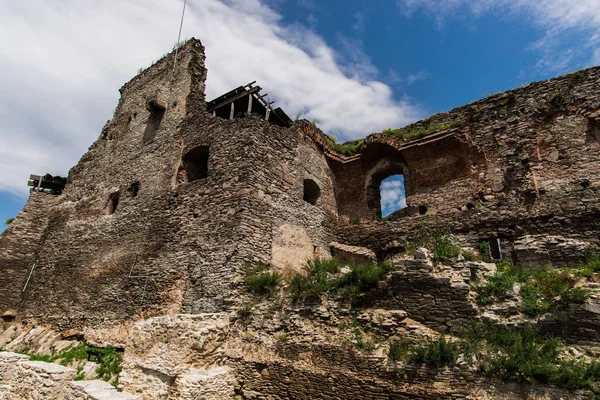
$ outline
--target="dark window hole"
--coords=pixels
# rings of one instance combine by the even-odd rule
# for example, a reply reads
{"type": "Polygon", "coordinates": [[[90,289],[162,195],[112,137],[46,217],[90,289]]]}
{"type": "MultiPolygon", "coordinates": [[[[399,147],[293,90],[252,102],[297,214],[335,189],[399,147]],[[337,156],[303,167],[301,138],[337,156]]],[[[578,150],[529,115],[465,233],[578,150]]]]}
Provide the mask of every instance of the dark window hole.
{"type": "Polygon", "coordinates": [[[304,191],[303,200],[311,204],[315,205],[320,195],[320,189],[316,182],[310,179],[304,179],[304,191]]]}
{"type": "Polygon", "coordinates": [[[139,182],[135,181],[137,182],[132,183],[127,190],[128,194],[131,198],[135,198],[137,195],[139,191],[139,186],[140,186],[139,182]]]}
{"type": "Polygon", "coordinates": [[[500,240],[499,238],[493,238],[488,240],[490,250],[490,254],[493,260],[501,261],[502,260],[502,256],[500,240]]]}
{"type": "Polygon", "coordinates": [[[158,107],[153,101],[148,106],[150,113],[146,127],[144,131],[142,142],[145,144],[150,142],[154,139],[159,128],[165,113],[165,109],[158,107]]]}
{"type": "Polygon", "coordinates": [[[421,205],[418,207],[418,211],[420,215],[422,215],[426,214],[428,210],[427,206],[423,205],[421,205]]]}
{"type": "Polygon", "coordinates": [[[197,180],[206,178],[208,175],[208,166],[209,150],[208,146],[200,146],[191,150],[182,157],[183,164],[188,182],[192,182],[197,180]]]}
{"type": "Polygon", "coordinates": [[[107,204],[106,213],[108,215],[112,215],[116,210],[118,206],[119,202],[119,192],[113,192],[109,197],[108,206],[107,204]]]}

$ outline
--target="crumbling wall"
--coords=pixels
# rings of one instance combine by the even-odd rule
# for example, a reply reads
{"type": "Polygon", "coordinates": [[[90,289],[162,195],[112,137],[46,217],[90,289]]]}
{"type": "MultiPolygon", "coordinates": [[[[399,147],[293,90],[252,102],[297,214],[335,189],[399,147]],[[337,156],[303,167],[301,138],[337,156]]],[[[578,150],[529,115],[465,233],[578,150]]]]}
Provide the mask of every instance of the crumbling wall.
{"type": "MultiPolygon", "coordinates": [[[[340,221],[339,230],[340,240],[348,244],[366,246],[384,255],[402,247],[402,242],[420,231],[421,226],[427,231],[446,225],[464,242],[474,246],[482,239],[498,238],[511,243],[526,234],[555,235],[585,241],[591,246],[597,245],[598,211],[599,167],[598,120],[600,102],[595,89],[600,81],[600,67],[587,70],[548,81],[533,83],[525,87],[487,98],[428,119],[429,126],[456,121],[463,122],[466,126],[428,136],[406,144],[395,138],[376,134],[367,137],[363,151],[365,160],[333,165],[341,215],[358,215],[340,221]],[[382,144],[398,153],[397,157],[407,164],[410,174],[406,184],[408,209],[404,214],[383,222],[367,218],[363,211],[353,212],[362,205],[348,206],[344,204],[354,198],[365,207],[364,196],[346,193],[345,182],[358,186],[360,169],[349,165],[368,161],[370,142],[381,148],[382,144]]],[[[547,257],[544,261],[562,262],[557,258],[547,257]]]]}
{"type": "Polygon", "coordinates": [[[0,315],[16,316],[16,311],[19,305],[21,293],[27,282],[28,277],[37,260],[38,255],[44,251],[43,244],[44,233],[53,206],[57,200],[55,196],[40,192],[32,192],[26,204],[13,221],[0,236],[0,272],[2,276],[2,283],[0,287],[0,315]]]}
{"type": "MultiPolygon", "coordinates": [[[[15,286],[3,286],[12,308],[18,309],[19,317],[43,320],[61,329],[94,327],[103,332],[96,335],[86,329],[87,335],[100,338],[120,330],[111,328],[112,324],[144,316],[178,312],[212,312],[225,310],[242,300],[244,271],[248,264],[273,262],[279,269],[298,268],[308,258],[329,253],[328,243],[332,242],[337,207],[333,189],[333,178],[324,155],[299,127],[285,128],[270,124],[259,116],[227,120],[208,114],[203,89],[206,76],[203,48],[199,41],[192,40],[180,51],[174,74],[172,53],[120,88],[122,96],[112,120],[107,123],[98,139],[70,172],[67,186],[52,206],[40,211],[48,221],[40,243],[11,257],[14,247],[7,242],[7,257],[0,265],[7,268],[12,257],[22,264],[14,278],[15,286]],[[37,259],[37,267],[23,295],[18,290],[38,248],[43,250],[37,259]],[[304,189],[306,179],[318,186],[319,195],[306,202],[304,189]],[[288,227],[301,234],[284,237],[288,227]],[[297,255],[290,255],[293,248],[302,249],[297,255]]],[[[27,209],[32,208],[39,197],[33,196],[27,209]]],[[[2,240],[11,241],[10,229],[2,240]]],[[[44,218],[40,218],[39,231],[45,226],[44,218]]],[[[123,337],[114,338],[117,343],[123,343],[123,337]]]]}

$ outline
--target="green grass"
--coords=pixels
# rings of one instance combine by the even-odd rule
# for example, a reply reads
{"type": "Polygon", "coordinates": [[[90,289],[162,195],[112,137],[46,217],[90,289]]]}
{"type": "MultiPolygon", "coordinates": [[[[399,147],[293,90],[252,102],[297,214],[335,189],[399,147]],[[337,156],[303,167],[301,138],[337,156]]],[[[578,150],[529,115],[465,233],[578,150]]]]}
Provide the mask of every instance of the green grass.
{"type": "MultiPolygon", "coordinates": [[[[92,350],[99,353],[98,365],[96,372],[101,379],[111,383],[112,385],[117,386],[118,382],[118,376],[121,371],[122,353],[111,347],[102,348],[90,346],[86,342],[82,342],[77,345],[53,354],[47,355],[30,355],[30,361],[40,361],[52,363],[59,361],[59,365],[68,366],[81,361],[88,359],[88,350],[92,350]]],[[[77,367],[78,372],[75,380],[81,380],[85,377],[81,368],[77,367]]]]}
{"type": "MultiPolygon", "coordinates": [[[[501,301],[509,297],[515,283],[521,283],[522,311],[526,314],[532,316],[538,316],[548,312],[553,313],[566,309],[571,304],[582,304],[590,297],[590,290],[575,288],[576,276],[566,269],[562,271],[549,265],[530,267],[518,267],[510,265],[504,268],[500,267],[495,275],[489,277],[487,281],[475,288],[478,295],[477,302],[483,305],[501,301]]],[[[594,263],[599,262],[595,259],[594,263]]]]}
{"type": "Polygon", "coordinates": [[[600,362],[596,360],[589,362],[571,357],[565,357],[562,353],[563,343],[558,339],[540,334],[534,327],[528,326],[517,328],[491,324],[480,324],[471,324],[463,331],[462,338],[470,355],[478,354],[478,371],[484,376],[519,382],[538,382],[546,384],[552,384],[569,389],[595,389],[600,376],[600,362]],[[481,357],[484,349],[486,356],[481,357]]]}
{"type": "Polygon", "coordinates": [[[548,108],[552,111],[557,111],[562,110],[566,108],[566,101],[564,97],[560,91],[554,91],[553,96],[548,103],[548,108]]]}
{"type": "Polygon", "coordinates": [[[422,138],[427,135],[444,130],[456,128],[461,128],[465,126],[464,121],[454,121],[432,125],[430,120],[428,119],[423,121],[420,126],[416,126],[412,125],[408,127],[395,129],[389,128],[382,131],[382,134],[390,135],[405,141],[408,141],[422,138]]]}
{"type": "Polygon", "coordinates": [[[352,156],[359,153],[361,148],[364,143],[364,139],[348,143],[349,144],[340,144],[336,143],[336,138],[330,135],[325,135],[325,140],[328,147],[332,150],[340,154],[347,156],[352,156]]]}
{"type": "Polygon", "coordinates": [[[105,350],[104,348],[100,357],[100,363],[96,371],[96,372],[102,380],[109,382],[114,386],[118,386],[118,377],[122,369],[122,354],[115,349],[111,347],[107,347],[105,350]]]}
{"type": "Polygon", "coordinates": [[[16,218],[7,218],[4,223],[6,225],[7,225],[11,224],[14,220],[16,218]]]}
{"type": "Polygon", "coordinates": [[[405,361],[410,359],[412,348],[412,344],[405,340],[395,340],[390,343],[389,354],[388,353],[389,358],[395,361],[405,361]]]}
{"type": "Polygon", "coordinates": [[[246,269],[245,281],[249,290],[253,293],[261,295],[271,295],[275,292],[277,287],[281,280],[281,277],[279,273],[275,271],[268,271],[269,266],[262,263],[255,265],[246,269]]]}
{"type": "Polygon", "coordinates": [[[356,344],[357,347],[362,350],[367,351],[372,351],[376,348],[376,344],[375,341],[371,340],[365,339],[362,330],[358,328],[356,328],[353,333],[354,333],[354,337],[356,344]]]}
{"type": "Polygon", "coordinates": [[[426,365],[435,368],[455,365],[460,356],[469,364],[474,367],[478,374],[490,378],[496,378],[506,381],[514,381],[522,383],[532,383],[536,382],[555,385],[567,389],[584,389],[597,391],[600,378],[600,361],[596,359],[591,361],[570,356],[565,351],[565,344],[558,339],[542,334],[533,326],[511,327],[490,323],[472,322],[462,328],[457,340],[452,342],[441,336],[434,341],[418,344],[412,344],[405,340],[397,340],[390,343],[389,357],[394,360],[426,365]]]}
{"type": "Polygon", "coordinates": [[[482,257],[489,257],[490,248],[489,245],[488,241],[484,240],[485,241],[480,241],[478,247],[479,252],[482,257]]]}
{"type": "Polygon", "coordinates": [[[253,312],[254,302],[252,301],[246,301],[237,309],[236,314],[237,318],[243,323],[241,324],[247,324],[250,320],[252,316],[253,312]]]}
{"type": "Polygon", "coordinates": [[[421,344],[414,347],[411,356],[411,361],[416,363],[425,364],[431,367],[438,368],[447,365],[453,365],[456,361],[460,353],[460,348],[458,343],[448,342],[443,334],[438,339],[425,344],[421,344]]]}
{"type": "Polygon", "coordinates": [[[467,261],[472,261],[478,259],[476,255],[470,252],[463,250],[458,246],[452,243],[450,235],[450,231],[448,227],[437,226],[434,228],[426,227],[422,224],[419,230],[413,239],[405,243],[404,252],[410,254],[414,253],[418,247],[423,247],[432,252],[433,260],[435,264],[441,263],[447,265],[456,263],[458,256],[462,254],[467,261]]]}
{"type": "Polygon", "coordinates": [[[328,259],[318,259],[314,261],[308,261],[305,266],[305,272],[293,275],[290,282],[290,288],[291,296],[293,301],[315,301],[319,299],[322,294],[330,292],[336,293],[344,299],[349,301],[353,304],[358,304],[371,289],[376,287],[378,283],[391,268],[391,266],[384,263],[375,265],[367,264],[359,264],[349,265],[350,271],[346,274],[340,277],[333,277],[330,275],[338,273],[343,265],[341,261],[335,258],[328,259]]]}

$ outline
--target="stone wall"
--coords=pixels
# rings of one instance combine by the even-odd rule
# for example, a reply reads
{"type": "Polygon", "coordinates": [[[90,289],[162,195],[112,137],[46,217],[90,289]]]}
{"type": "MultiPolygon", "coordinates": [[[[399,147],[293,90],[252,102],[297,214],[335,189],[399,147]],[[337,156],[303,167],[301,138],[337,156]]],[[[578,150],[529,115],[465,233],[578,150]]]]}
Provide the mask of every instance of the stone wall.
{"type": "Polygon", "coordinates": [[[75,369],[52,363],[37,361],[29,361],[29,356],[15,353],[0,351],[0,399],[13,400],[122,400],[135,400],[140,397],[123,392],[119,392],[107,382],[95,380],[89,381],[73,381],[77,373],[75,369]]]}
{"type": "Polygon", "coordinates": [[[52,206],[57,200],[55,196],[40,192],[32,192],[27,203],[12,222],[0,236],[0,270],[2,274],[2,283],[0,287],[0,315],[7,313],[11,314],[16,312],[20,302],[20,296],[31,270],[36,263],[38,257],[43,251],[40,245],[44,242],[43,237],[50,215],[52,206]]]}
{"type": "MultiPolygon", "coordinates": [[[[600,68],[592,68],[579,73],[529,85],[500,95],[496,95],[457,109],[430,117],[427,121],[431,126],[444,122],[463,121],[464,127],[438,133],[407,143],[393,137],[377,134],[367,137],[360,156],[344,162],[331,158],[332,169],[336,176],[336,189],[340,206],[339,241],[349,244],[365,246],[384,254],[391,253],[423,226],[428,230],[444,224],[472,245],[483,239],[496,238],[512,242],[526,234],[553,235],[584,241],[589,246],[597,246],[598,214],[598,199],[600,171],[597,163],[600,147],[597,137],[600,102],[595,89],[600,81],[600,68]],[[368,214],[368,182],[372,173],[365,165],[372,165],[371,160],[385,159],[391,156],[401,163],[406,172],[407,210],[404,216],[392,221],[378,221],[368,214]],[[362,223],[344,225],[345,221],[362,223]]],[[[560,264],[560,257],[550,252],[544,261],[550,260],[560,264]]],[[[401,171],[387,170],[383,176],[401,171]]]]}
{"type": "Polygon", "coordinates": [[[247,265],[263,261],[283,270],[300,268],[306,258],[329,254],[337,211],[333,188],[333,178],[324,155],[310,138],[302,133],[302,123],[288,129],[273,125],[255,115],[242,119],[226,120],[207,114],[204,95],[205,68],[203,48],[199,41],[191,40],[180,52],[174,76],[172,72],[172,54],[166,57],[122,87],[121,98],[112,120],[107,123],[99,138],[70,172],[67,186],[60,197],[46,196],[53,205],[42,210],[38,205],[41,194],[34,194],[24,211],[2,237],[4,253],[0,254],[0,266],[7,271],[11,285],[2,285],[1,290],[6,291],[0,312],[18,308],[19,317],[50,322],[60,329],[89,327],[108,332],[113,324],[150,315],[184,311],[195,312],[225,310],[242,300],[244,271],[247,265]],[[304,200],[304,183],[310,179],[319,186],[320,194],[313,205],[304,200]],[[37,267],[24,294],[19,291],[38,248],[37,267]],[[40,223],[31,229],[22,228],[31,212],[30,208],[41,212],[40,223]],[[12,243],[40,237],[38,247],[30,245],[27,253],[12,243]],[[162,111],[155,106],[155,99],[167,101],[167,111],[162,111]],[[206,171],[204,176],[193,176],[193,168],[206,171]]]}

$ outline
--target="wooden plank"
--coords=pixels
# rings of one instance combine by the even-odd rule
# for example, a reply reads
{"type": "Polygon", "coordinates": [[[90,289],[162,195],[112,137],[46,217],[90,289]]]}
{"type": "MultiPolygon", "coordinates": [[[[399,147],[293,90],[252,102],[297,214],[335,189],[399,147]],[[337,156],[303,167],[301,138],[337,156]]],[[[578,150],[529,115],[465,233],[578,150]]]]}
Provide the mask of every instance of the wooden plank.
{"type": "Polygon", "coordinates": [[[230,111],[230,115],[229,119],[232,120],[234,117],[234,102],[229,103],[231,104],[230,111]]]}
{"type": "Polygon", "coordinates": [[[268,122],[269,119],[270,111],[269,99],[267,102],[266,110],[266,114],[265,118],[268,122]]]}
{"type": "Polygon", "coordinates": [[[215,110],[232,102],[245,97],[245,96],[250,94],[260,92],[261,88],[257,86],[250,89],[237,94],[220,102],[219,103],[212,106],[209,106],[207,109],[208,112],[211,112],[215,110]]]}
{"type": "Polygon", "coordinates": [[[29,178],[29,180],[38,180],[42,177],[40,176],[31,174],[29,178]]]}
{"type": "Polygon", "coordinates": [[[248,105],[247,114],[250,115],[251,113],[252,107],[252,103],[253,97],[250,93],[248,96],[248,105]]]}

